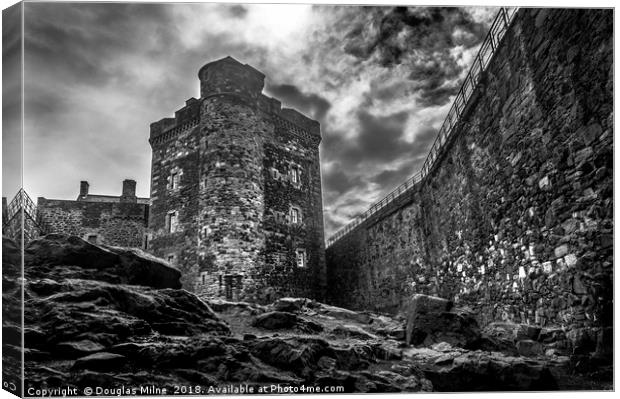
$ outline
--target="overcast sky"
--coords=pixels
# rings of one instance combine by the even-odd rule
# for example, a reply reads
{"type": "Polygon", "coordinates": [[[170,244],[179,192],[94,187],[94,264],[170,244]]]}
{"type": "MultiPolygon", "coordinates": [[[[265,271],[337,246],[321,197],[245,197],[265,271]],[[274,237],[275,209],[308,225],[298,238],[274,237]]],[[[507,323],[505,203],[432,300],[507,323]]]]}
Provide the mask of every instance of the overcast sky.
{"type": "MultiPolygon", "coordinates": [[[[135,178],[139,196],[149,196],[151,150],[148,143],[149,123],[171,115],[190,97],[199,97],[198,69],[206,63],[228,55],[261,71],[266,75],[265,93],[322,122],[321,156],[326,235],[332,234],[419,169],[497,9],[488,8],[413,8],[289,5],[156,4],[65,4],[25,3],[25,93],[24,188],[33,197],[74,199],[78,194],[80,180],[89,180],[92,194],[120,194],[122,179],[135,178]]],[[[5,166],[15,160],[18,152],[6,147],[12,140],[5,125],[3,138],[5,166]]],[[[3,195],[12,197],[20,183],[4,174],[3,195]]],[[[5,117],[17,104],[3,103],[5,117]]]]}

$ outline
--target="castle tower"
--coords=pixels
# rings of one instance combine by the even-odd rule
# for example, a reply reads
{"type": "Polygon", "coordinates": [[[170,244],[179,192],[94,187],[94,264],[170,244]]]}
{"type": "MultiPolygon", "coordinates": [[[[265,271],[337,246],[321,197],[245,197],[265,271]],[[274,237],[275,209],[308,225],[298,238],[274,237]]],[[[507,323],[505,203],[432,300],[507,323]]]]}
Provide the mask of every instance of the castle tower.
{"type": "Polygon", "coordinates": [[[152,168],[149,250],[173,263],[182,270],[184,287],[206,296],[267,302],[282,296],[323,297],[325,271],[321,187],[318,146],[321,140],[319,123],[293,110],[281,108],[279,101],[263,95],[264,75],[249,65],[244,65],[230,57],[206,64],[199,71],[201,98],[187,100],[186,106],[176,112],[174,118],[166,118],[151,124],[152,168]]]}

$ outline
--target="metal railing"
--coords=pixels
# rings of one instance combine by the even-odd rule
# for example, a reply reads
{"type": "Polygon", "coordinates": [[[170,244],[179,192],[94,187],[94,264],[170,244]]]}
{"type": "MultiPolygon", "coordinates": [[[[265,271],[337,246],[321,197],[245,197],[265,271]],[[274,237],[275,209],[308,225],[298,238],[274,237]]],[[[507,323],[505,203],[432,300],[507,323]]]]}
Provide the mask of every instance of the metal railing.
{"type": "Polygon", "coordinates": [[[372,205],[367,211],[357,217],[350,223],[330,237],[327,241],[327,248],[383,208],[389,204],[406,191],[412,188],[428,175],[456,126],[458,125],[461,116],[469,100],[480,82],[481,77],[499,46],[518,9],[514,8],[501,8],[495,17],[487,34],[471,66],[441,127],[425,161],[420,171],[403,183],[381,200],[372,205]]]}

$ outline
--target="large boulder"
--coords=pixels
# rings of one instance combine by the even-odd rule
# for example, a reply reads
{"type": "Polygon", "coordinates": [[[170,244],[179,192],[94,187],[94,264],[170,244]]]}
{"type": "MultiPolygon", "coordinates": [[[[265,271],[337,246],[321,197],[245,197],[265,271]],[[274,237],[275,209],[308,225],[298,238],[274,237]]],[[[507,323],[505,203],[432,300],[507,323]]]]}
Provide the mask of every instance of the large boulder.
{"type": "Polygon", "coordinates": [[[306,320],[294,313],[278,311],[272,311],[260,315],[255,318],[252,324],[255,327],[271,330],[294,329],[298,331],[311,333],[315,332],[319,332],[323,330],[323,328],[320,324],[310,320],[306,320]]]}
{"type": "Polygon", "coordinates": [[[34,278],[67,279],[90,279],[119,284],[140,285],[155,288],[181,288],[181,272],[164,261],[135,248],[126,248],[94,245],[78,237],[61,234],[50,234],[29,243],[24,252],[25,273],[27,277],[34,278]]]}
{"type": "Polygon", "coordinates": [[[61,343],[89,340],[106,346],[121,341],[130,336],[136,337],[148,335],[155,331],[162,334],[190,336],[198,333],[230,334],[228,326],[211,310],[207,304],[194,295],[184,290],[163,289],[158,290],[126,285],[115,285],[99,281],[71,279],[55,282],[48,287],[41,281],[31,281],[25,287],[30,296],[25,303],[25,326],[44,332],[45,339],[31,342],[26,335],[26,345],[43,348],[49,348],[61,343]]]}
{"type": "Polygon", "coordinates": [[[311,300],[304,298],[299,298],[286,297],[276,300],[272,305],[273,309],[277,311],[291,312],[296,313],[294,312],[299,312],[303,309],[306,304],[311,302],[311,300]]]}
{"type": "Polygon", "coordinates": [[[567,357],[546,360],[542,359],[538,360],[504,355],[496,352],[472,351],[452,347],[448,344],[442,343],[429,348],[409,348],[404,351],[404,357],[415,362],[432,382],[435,390],[446,392],[481,391],[517,391],[540,390],[555,390],[559,389],[558,378],[566,371],[569,360],[567,357]]]}
{"type": "Polygon", "coordinates": [[[420,294],[415,294],[406,306],[405,313],[407,318],[406,325],[406,343],[414,345],[422,345],[429,346],[435,343],[446,342],[459,347],[466,348],[476,345],[480,339],[480,329],[474,316],[468,312],[460,309],[455,309],[451,301],[441,298],[420,294]]]}
{"type": "Polygon", "coordinates": [[[286,329],[294,328],[300,321],[299,317],[294,313],[279,311],[272,311],[259,315],[252,324],[256,327],[267,329],[269,330],[286,329]]]}

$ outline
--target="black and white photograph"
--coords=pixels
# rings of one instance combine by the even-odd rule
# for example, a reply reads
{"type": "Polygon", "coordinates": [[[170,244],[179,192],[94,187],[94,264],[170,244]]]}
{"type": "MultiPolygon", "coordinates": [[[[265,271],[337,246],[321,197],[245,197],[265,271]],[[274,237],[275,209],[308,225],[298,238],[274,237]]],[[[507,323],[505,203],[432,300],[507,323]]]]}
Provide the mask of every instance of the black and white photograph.
{"type": "Polygon", "coordinates": [[[316,395],[419,393],[596,392],[607,396],[614,391],[614,3],[548,5],[372,3],[88,2],[25,1],[2,5],[2,377],[3,397],[17,397],[316,395]]]}

